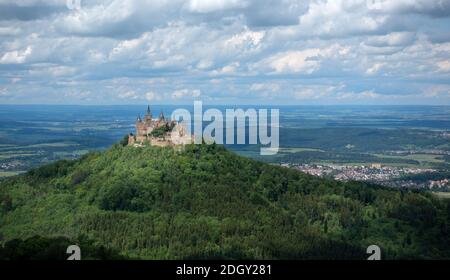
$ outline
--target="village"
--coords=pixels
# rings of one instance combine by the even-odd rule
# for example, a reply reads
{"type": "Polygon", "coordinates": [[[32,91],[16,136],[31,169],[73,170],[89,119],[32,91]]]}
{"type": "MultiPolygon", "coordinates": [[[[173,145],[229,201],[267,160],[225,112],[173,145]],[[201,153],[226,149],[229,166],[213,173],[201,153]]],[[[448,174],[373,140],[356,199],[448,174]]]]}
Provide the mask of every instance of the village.
{"type": "Polygon", "coordinates": [[[381,164],[361,165],[346,165],[324,164],[281,164],[283,166],[295,169],[314,176],[332,178],[339,181],[360,181],[374,183],[386,186],[400,188],[427,189],[434,189],[445,190],[450,189],[450,183],[448,179],[436,180],[415,181],[408,179],[403,180],[402,176],[437,172],[437,170],[431,169],[426,169],[386,166],[382,166],[381,164]]]}

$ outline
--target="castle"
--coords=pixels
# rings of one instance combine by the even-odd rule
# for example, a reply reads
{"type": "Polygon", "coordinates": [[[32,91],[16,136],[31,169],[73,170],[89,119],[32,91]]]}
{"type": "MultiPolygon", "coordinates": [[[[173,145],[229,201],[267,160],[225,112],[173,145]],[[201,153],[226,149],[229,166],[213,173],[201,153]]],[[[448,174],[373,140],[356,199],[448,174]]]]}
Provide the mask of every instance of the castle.
{"type": "Polygon", "coordinates": [[[186,128],[180,123],[166,119],[162,111],[157,119],[153,119],[151,110],[149,105],[146,114],[143,119],[139,115],[135,123],[136,131],[135,135],[131,133],[128,136],[128,145],[137,147],[147,145],[158,146],[162,147],[179,145],[191,143],[193,138],[186,132],[186,128]]]}

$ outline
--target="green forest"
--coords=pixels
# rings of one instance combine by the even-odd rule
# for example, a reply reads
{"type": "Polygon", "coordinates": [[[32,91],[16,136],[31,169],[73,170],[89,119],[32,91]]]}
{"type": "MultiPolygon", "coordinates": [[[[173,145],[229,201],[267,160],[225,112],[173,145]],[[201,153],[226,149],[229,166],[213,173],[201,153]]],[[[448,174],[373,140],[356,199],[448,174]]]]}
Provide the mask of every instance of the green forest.
{"type": "Polygon", "coordinates": [[[153,147],[132,147],[116,144],[106,152],[91,152],[76,160],[66,160],[43,166],[21,175],[0,180],[0,259],[67,259],[65,248],[70,244],[80,244],[83,258],[96,259],[367,259],[366,248],[373,244],[380,246],[383,259],[450,259],[450,200],[439,199],[428,193],[396,190],[357,182],[340,182],[311,176],[292,169],[276,166],[239,156],[218,145],[188,145],[180,149],[153,147]]]}

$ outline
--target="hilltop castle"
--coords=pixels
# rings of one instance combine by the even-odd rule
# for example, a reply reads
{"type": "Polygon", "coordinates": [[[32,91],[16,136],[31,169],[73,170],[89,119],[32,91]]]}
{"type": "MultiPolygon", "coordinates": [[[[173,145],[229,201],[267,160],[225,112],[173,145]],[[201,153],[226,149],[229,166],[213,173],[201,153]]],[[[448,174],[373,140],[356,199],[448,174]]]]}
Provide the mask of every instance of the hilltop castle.
{"type": "Polygon", "coordinates": [[[128,145],[137,147],[147,144],[154,146],[172,146],[191,143],[192,139],[192,136],[187,134],[186,129],[183,125],[175,121],[167,120],[162,111],[157,119],[153,118],[150,106],[148,106],[146,114],[142,120],[140,115],[137,117],[135,125],[136,129],[136,135],[130,133],[128,137],[128,145]]]}

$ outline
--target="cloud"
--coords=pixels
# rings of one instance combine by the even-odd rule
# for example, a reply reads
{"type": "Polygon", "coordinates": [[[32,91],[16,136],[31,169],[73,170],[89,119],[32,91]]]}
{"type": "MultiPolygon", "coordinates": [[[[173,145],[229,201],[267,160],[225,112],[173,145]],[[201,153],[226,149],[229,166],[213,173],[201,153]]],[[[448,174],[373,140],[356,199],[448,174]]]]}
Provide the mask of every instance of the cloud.
{"type": "Polygon", "coordinates": [[[437,98],[435,97],[441,98],[447,96],[445,97],[449,97],[450,95],[450,85],[433,85],[428,87],[424,90],[424,92],[425,96],[429,98],[437,98]]]}
{"type": "Polygon", "coordinates": [[[253,91],[263,91],[276,92],[280,91],[281,88],[279,84],[273,83],[255,83],[250,86],[250,90],[253,91]]]}
{"type": "Polygon", "coordinates": [[[148,91],[150,92],[145,93],[145,99],[150,102],[153,101],[157,101],[161,100],[160,96],[156,93],[152,91],[148,91]]]}
{"type": "Polygon", "coordinates": [[[199,13],[207,13],[226,10],[231,9],[239,8],[243,8],[247,6],[248,5],[247,1],[243,0],[190,0],[188,4],[188,7],[189,11],[199,13]]]}
{"type": "Polygon", "coordinates": [[[32,54],[32,48],[28,46],[26,49],[19,51],[11,51],[4,54],[0,59],[0,64],[20,64],[25,62],[28,57],[32,54]]]}
{"type": "Polygon", "coordinates": [[[240,63],[238,62],[234,62],[227,65],[211,72],[211,76],[216,76],[223,75],[232,74],[236,72],[240,65],[240,63]]]}
{"type": "Polygon", "coordinates": [[[320,53],[320,49],[308,49],[303,51],[292,51],[283,53],[270,58],[269,58],[268,62],[270,67],[279,73],[286,72],[304,72],[309,74],[315,71],[320,67],[320,62],[316,59],[320,53]]]}
{"type": "Polygon", "coordinates": [[[140,97],[135,91],[128,91],[123,93],[122,93],[117,96],[121,99],[134,100],[141,98],[140,97]]]}
{"type": "Polygon", "coordinates": [[[345,104],[352,103],[358,103],[362,101],[373,100],[385,100],[387,96],[387,98],[392,98],[394,95],[383,95],[378,93],[373,90],[353,91],[349,91],[346,85],[327,86],[323,85],[308,85],[300,88],[294,92],[294,98],[302,102],[316,102],[321,101],[327,104],[332,104],[344,102],[345,104]]]}
{"type": "Polygon", "coordinates": [[[262,27],[275,26],[294,26],[298,24],[299,16],[303,15],[308,9],[309,5],[308,1],[288,0],[261,0],[257,1],[251,1],[245,9],[244,13],[246,21],[250,26],[262,27]]]}
{"type": "Polygon", "coordinates": [[[378,73],[382,68],[385,64],[383,63],[374,63],[376,64],[372,64],[374,65],[368,69],[367,69],[366,73],[369,75],[372,75],[378,73]]]}
{"type": "Polygon", "coordinates": [[[0,102],[73,103],[114,104],[151,102],[168,103],[186,103],[198,98],[219,103],[243,104],[271,102],[287,104],[308,102],[361,103],[399,103],[406,102],[450,104],[450,99],[442,86],[449,83],[450,62],[450,17],[449,0],[399,0],[395,1],[339,0],[246,0],[242,1],[230,0],[102,0],[82,1],[80,10],[68,9],[64,0],[0,0],[0,83],[3,89],[14,94],[0,97],[0,102]]]}
{"type": "Polygon", "coordinates": [[[299,17],[299,23],[301,30],[310,35],[340,37],[347,35],[370,34],[374,34],[388,22],[388,16],[381,14],[369,14],[367,11],[366,1],[360,1],[331,0],[327,1],[311,1],[307,13],[299,17]]]}
{"type": "Polygon", "coordinates": [[[246,29],[246,30],[238,34],[234,35],[229,39],[225,42],[226,46],[231,48],[242,47],[244,44],[249,47],[258,47],[260,44],[265,35],[265,31],[260,31],[256,32],[246,29]]]}
{"type": "Polygon", "coordinates": [[[450,60],[443,60],[445,61],[441,61],[437,63],[438,68],[439,66],[440,71],[447,72],[449,72],[450,70],[450,60]]]}
{"type": "Polygon", "coordinates": [[[336,88],[334,86],[316,85],[308,85],[306,86],[302,86],[294,91],[293,96],[295,99],[303,101],[306,100],[310,100],[329,99],[335,91],[336,88]]]}
{"type": "Polygon", "coordinates": [[[0,88],[0,96],[5,97],[9,95],[6,89],[7,88],[0,88]]]}
{"type": "Polygon", "coordinates": [[[341,92],[336,95],[337,100],[338,99],[345,100],[359,100],[376,99],[382,97],[383,95],[377,93],[370,90],[366,90],[368,91],[356,92],[341,92]]]}
{"type": "Polygon", "coordinates": [[[0,36],[12,36],[19,35],[20,31],[21,32],[20,28],[18,28],[9,26],[7,27],[0,27],[0,36]]]}
{"type": "Polygon", "coordinates": [[[121,37],[135,37],[143,32],[166,25],[176,13],[176,7],[179,6],[181,1],[177,0],[160,0],[156,1],[146,0],[114,0],[110,1],[103,1],[99,4],[83,5],[80,10],[73,10],[69,13],[65,14],[57,19],[56,23],[60,30],[64,32],[81,36],[98,36],[121,37]]]}
{"type": "Polygon", "coordinates": [[[66,11],[65,1],[49,1],[29,0],[15,1],[3,0],[0,4],[0,21],[9,20],[32,21],[51,16],[55,14],[60,13],[66,11]]]}
{"type": "Polygon", "coordinates": [[[49,76],[53,77],[57,77],[73,75],[76,71],[76,69],[72,67],[58,65],[44,64],[36,64],[29,70],[29,74],[33,76],[40,76],[46,78],[50,77],[49,76]]]}
{"type": "Polygon", "coordinates": [[[445,17],[450,16],[450,0],[398,0],[394,1],[386,0],[369,0],[367,2],[369,10],[379,12],[389,13],[404,14],[412,13],[413,14],[421,14],[430,16],[435,17],[445,17]]]}
{"type": "Polygon", "coordinates": [[[187,98],[190,99],[197,98],[201,96],[201,91],[197,89],[192,90],[186,89],[178,89],[180,90],[175,90],[172,94],[172,99],[183,99],[187,98]]]}
{"type": "Polygon", "coordinates": [[[389,47],[404,46],[409,45],[414,42],[416,34],[412,32],[394,32],[389,34],[380,36],[375,36],[368,38],[368,40],[364,43],[367,45],[377,47],[389,47]]]}

